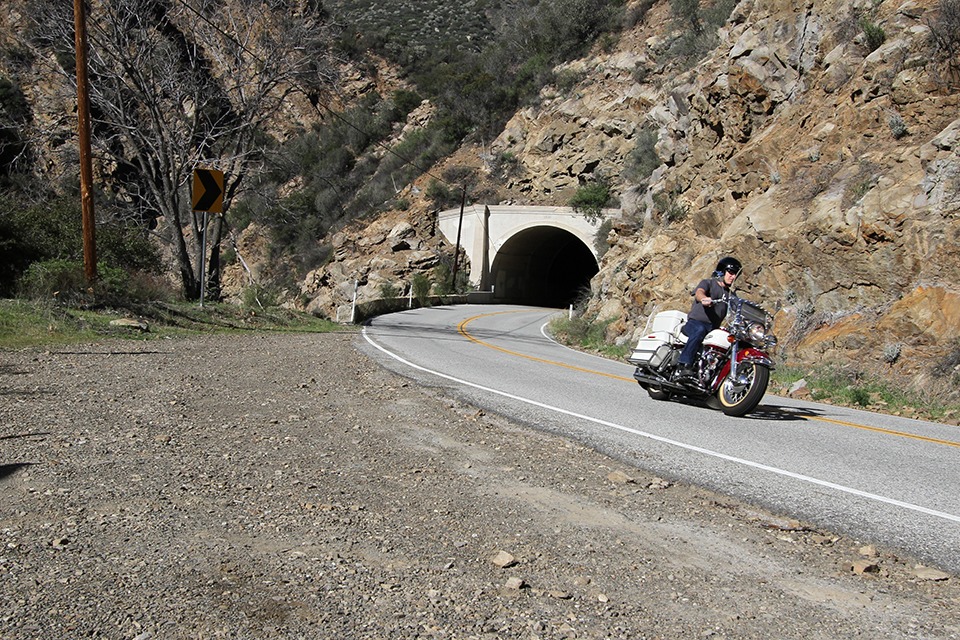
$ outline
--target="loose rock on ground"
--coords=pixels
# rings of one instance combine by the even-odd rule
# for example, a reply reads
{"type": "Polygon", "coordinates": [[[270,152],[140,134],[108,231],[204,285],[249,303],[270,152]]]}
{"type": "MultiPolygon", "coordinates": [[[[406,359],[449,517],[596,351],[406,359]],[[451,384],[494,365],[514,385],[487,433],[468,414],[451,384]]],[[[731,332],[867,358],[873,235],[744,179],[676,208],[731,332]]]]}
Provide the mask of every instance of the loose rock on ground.
{"type": "Polygon", "coordinates": [[[692,638],[960,638],[960,580],[864,541],[848,539],[695,487],[664,481],[570,441],[483,411],[385,370],[356,349],[356,334],[213,336],[4,352],[0,364],[0,627],[1,638],[692,638]]]}

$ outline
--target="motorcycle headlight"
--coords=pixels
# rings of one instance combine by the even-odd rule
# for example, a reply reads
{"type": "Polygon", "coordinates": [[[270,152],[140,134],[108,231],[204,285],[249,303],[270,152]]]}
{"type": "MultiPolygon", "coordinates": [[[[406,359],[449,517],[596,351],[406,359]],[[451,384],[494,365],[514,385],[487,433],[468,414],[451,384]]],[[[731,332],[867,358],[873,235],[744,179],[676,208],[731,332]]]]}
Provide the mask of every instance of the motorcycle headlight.
{"type": "Polygon", "coordinates": [[[750,323],[747,328],[747,339],[754,344],[763,344],[767,337],[767,333],[763,324],[759,323],[750,323]]]}

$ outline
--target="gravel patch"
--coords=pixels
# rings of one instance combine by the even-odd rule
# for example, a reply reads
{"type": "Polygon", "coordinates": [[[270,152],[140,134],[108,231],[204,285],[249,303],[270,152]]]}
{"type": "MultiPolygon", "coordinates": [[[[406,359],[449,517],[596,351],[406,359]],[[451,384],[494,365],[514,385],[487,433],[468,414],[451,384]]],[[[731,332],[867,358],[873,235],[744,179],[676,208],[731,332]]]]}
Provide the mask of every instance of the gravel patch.
{"type": "Polygon", "coordinates": [[[702,489],[666,482],[570,441],[483,411],[385,370],[359,351],[356,334],[256,334],[100,344],[0,355],[0,638],[23,638],[758,638],[960,638],[960,580],[861,541],[832,534],[702,489]]]}

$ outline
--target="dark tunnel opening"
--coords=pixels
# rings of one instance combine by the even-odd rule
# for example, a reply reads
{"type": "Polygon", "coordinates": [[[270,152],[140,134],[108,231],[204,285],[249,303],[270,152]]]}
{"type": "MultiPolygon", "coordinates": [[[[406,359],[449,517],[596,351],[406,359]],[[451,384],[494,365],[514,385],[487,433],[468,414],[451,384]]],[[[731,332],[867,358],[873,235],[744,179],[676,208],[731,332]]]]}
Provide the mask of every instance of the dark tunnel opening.
{"type": "Polygon", "coordinates": [[[554,227],[542,226],[527,229],[511,237],[498,251],[491,267],[491,281],[494,286],[494,300],[498,302],[553,307],[564,307],[574,302],[589,285],[591,279],[599,270],[597,262],[591,251],[579,238],[567,231],[554,227]]]}

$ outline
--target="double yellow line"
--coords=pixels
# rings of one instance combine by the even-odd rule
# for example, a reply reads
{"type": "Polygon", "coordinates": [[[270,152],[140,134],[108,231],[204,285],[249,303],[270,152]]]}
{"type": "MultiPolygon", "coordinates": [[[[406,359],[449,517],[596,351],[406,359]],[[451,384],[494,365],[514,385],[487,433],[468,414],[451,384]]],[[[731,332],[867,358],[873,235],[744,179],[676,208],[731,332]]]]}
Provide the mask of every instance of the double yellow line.
{"type": "MultiPolygon", "coordinates": [[[[470,334],[467,329],[467,325],[478,319],[492,316],[515,313],[532,313],[528,310],[513,310],[481,314],[465,319],[458,324],[458,333],[470,341],[482,346],[513,356],[522,358],[541,363],[614,379],[631,383],[636,383],[634,379],[559,362],[525,354],[500,347],[484,341],[470,334]]],[[[940,439],[856,423],[812,415],[799,417],[867,431],[953,447],[960,448],[960,442],[940,439]]]]}
{"type": "Polygon", "coordinates": [[[473,321],[481,318],[512,313],[533,313],[526,310],[515,310],[483,314],[464,319],[458,326],[458,333],[474,343],[506,354],[538,362],[594,375],[602,376],[628,382],[635,383],[635,379],[576,366],[560,362],[541,358],[506,349],[481,340],[472,335],[466,330],[466,326],[473,321]]]}

